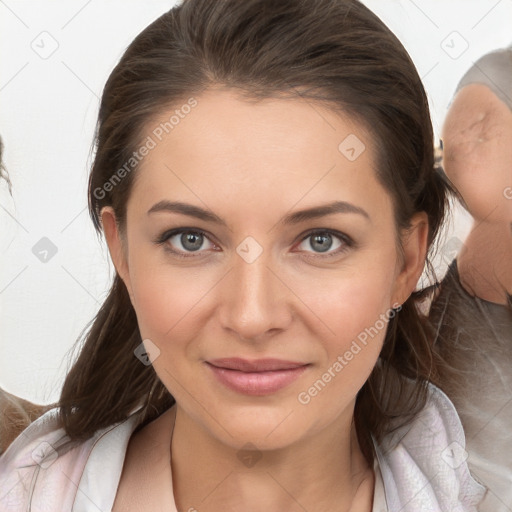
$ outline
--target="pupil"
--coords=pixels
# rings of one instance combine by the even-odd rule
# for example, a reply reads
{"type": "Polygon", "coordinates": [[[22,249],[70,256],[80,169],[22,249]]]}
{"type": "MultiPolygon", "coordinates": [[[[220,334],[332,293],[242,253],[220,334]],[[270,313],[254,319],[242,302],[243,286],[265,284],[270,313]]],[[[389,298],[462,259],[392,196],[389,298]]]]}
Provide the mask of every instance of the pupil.
{"type": "Polygon", "coordinates": [[[331,235],[326,233],[327,234],[315,235],[314,235],[310,244],[313,249],[319,249],[320,252],[324,252],[328,250],[330,247],[332,238],[331,235]],[[313,246],[319,241],[320,241],[320,245],[317,247],[313,246]]]}

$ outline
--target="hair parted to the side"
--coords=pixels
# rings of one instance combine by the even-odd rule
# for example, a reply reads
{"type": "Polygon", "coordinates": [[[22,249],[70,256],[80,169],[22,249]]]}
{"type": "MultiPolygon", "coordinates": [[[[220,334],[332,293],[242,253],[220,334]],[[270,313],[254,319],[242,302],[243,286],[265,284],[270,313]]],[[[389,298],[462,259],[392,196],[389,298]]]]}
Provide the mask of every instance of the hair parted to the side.
{"type": "MultiPolygon", "coordinates": [[[[441,225],[447,208],[446,184],[434,166],[433,133],[426,95],[416,68],[400,42],[375,14],[355,0],[187,0],[156,19],[133,40],[109,77],[102,96],[96,135],[96,154],[89,180],[89,208],[95,227],[101,233],[100,210],[108,204],[114,208],[121,232],[125,229],[126,207],[136,168],[113,187],[104,187],[116,170],[123,167],[145,136],[148,123],[171,107],[177,107],[211,87],[235,88],[251,99],[293,96],[324,103],[358,121],[372,134],[377,150],[378,178],[393,199],[397,232],[407,228],[414,212],[426,211],[429,222],[429,251],[441,225]]],[[[139,429],[175,403],[151,366],[144,366],[132,352],[141,342],[136,316],[124,284],[117,273],[109,294],[88,331],[79,354],[65,381],[59,401],[60,420],[71,440],[84,440],[100,429],[127,418],[135,407],[145,404],[139,429]]],[[[378,441],[398,418],[408,419],[425,405],[427,380],[436,373],[437,365],[425,328],[425,320],[417,308],[422,294],[416,291],[389,322],[380,361],[356,398],[355,422],[362,449],[369,461],[374,457],[371,435],[378,441]],[[410,379],[415,382],[411,394],[410,379]]]]}

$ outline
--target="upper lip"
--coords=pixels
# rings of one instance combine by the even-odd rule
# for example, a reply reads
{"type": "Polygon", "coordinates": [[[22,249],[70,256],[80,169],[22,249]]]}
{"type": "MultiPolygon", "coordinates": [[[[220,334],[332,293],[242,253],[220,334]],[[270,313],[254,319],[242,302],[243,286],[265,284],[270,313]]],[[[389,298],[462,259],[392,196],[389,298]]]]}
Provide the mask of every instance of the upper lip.
{"type": "Polygon", "coordinates": [[[222,368],[242,371],[245,372],[257,372],[283,370],[301,367],[306,365],[307,363],[289,361],[272,358],[253,360],[247,360],[240,358],[221,358],[223,359],[218,359],[207,361],[211,365],[222,368]]]}

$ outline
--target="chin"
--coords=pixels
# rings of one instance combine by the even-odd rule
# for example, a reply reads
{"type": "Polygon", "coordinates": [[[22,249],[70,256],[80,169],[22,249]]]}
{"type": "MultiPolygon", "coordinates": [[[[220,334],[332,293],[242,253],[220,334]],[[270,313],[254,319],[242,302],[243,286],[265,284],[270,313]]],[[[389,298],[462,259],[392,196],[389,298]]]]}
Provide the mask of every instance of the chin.
{"type": "Polygon", "coordinates": [[[231,404],[227,405],[225,410],[216,409],[215,414],[206,418],[211,432],[222,442],[236,449],[241,449],[248,443],[254,444],[258,449],[265,450],[279,449],[287,446],[300,438],[303,429],[305,436],[307,428],[302,428],[298,421],[304,419],[299,416],[292,405],[278,404],[273,404],[251,405],[244,404],[238,407],[231,404]]]}

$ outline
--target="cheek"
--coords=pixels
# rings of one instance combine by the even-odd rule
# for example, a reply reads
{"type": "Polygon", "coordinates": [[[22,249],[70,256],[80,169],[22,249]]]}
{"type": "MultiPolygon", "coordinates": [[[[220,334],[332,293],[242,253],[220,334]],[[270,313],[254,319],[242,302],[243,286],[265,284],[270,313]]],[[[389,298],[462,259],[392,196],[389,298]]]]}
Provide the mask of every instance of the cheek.
{"type": "Polygon", "coordinates": [[[341,262],[338,269],[320,272],[312,270],[290,278],[298,295],[304,298],[307,303],[335,332],[335,336],[340,339],[346,339],[355,335],[362,329],[373,324],[378,316],[389,308],[394,288],[396,260],[396,249],[394,245],[394,234],[390,232],[389,236],[374,242],[371,248],[363,248],[345,263],[341,262]]]}
{"type": "Polygon", "coordinates": [[[373,367],[379,353],[386,330],[387,324],[383,319],[389,318],[392,284],[391,279],[369,273],[363,277],[358,276],[346,282],[337,302],[331,303],[328,317],[332,319],[332,327],[336,335],[335,340],[329,348],[331,361],[348,350],[358,354],[357,358],[360,364],[354,365],[358,367],[358,371],[366,367],[373,367]]]}
{"type": "MultiPolygon", "coordinates": [[[[319,359],[317,378],[324,383],[326,379],[333,383],[330,387],[332,393],[348,396],[356,393],[364,383],[377,361],[385,335],[389,320],[394,314],[390,308],[393,298],[396,257],[396,251],[393,243],[385,247],[383,242],[380,249],[366,252],[353,268],[340,268],[339,272],[313,273],[295,277],[294,290],[303,300],[314,315],[310,315],[309,331],[313,333],[311,337],[321,348],[322,355],[319,359]]],[[[306,323],[307,314],[303,314],[302,321],[306,323]]]]}
{"type": "Polygon", "coordinates": [[[324,312],[329,320],[329,325],[335,334],[324,338],[325,357],[309,380],[304,382],[295,400],[301,405],[299,411],[305,414],[314,416],[318,425],[329,422],[331,418],[341,414],[353,401],[373,370],[381,351],[389,319],[394,314],[387,308],[389,293],[375,293],[379,284],[374,281],[366,283],[356,280],[346,288],[344,293],[338,295],[340,301],[336,304],[331,304],[324,312]]]}
{"type": "Polygon", "coordinates": [[[355,274],[340,280],[332,279],[321,286],[321,281],[317,282],[309,290],[307,294],[301,293],[307,300],[307,304],[318,317],[324,321],[330,332],[331,337],[343,343],[357,335],[361,330],[374,324],[379,315],[387,310],[390,305],[392,284],[390,279],[367,272],[368,273],[355,274]]]}
{"type": "Polygon", "coordinates": [[[146,252],[140,251],[130,256],[130,277],[134,300],[134,305],[142,337],[158,340],[163,340],[171,336],[176,337],[181,330],[190,326],[189,322],[197,320],[197,315],[206,296],[215,283],[215,276],[207,270],[196,268],[181,268],[168,262],[162,254],[163,249],[150,249],[146,252]]]}

